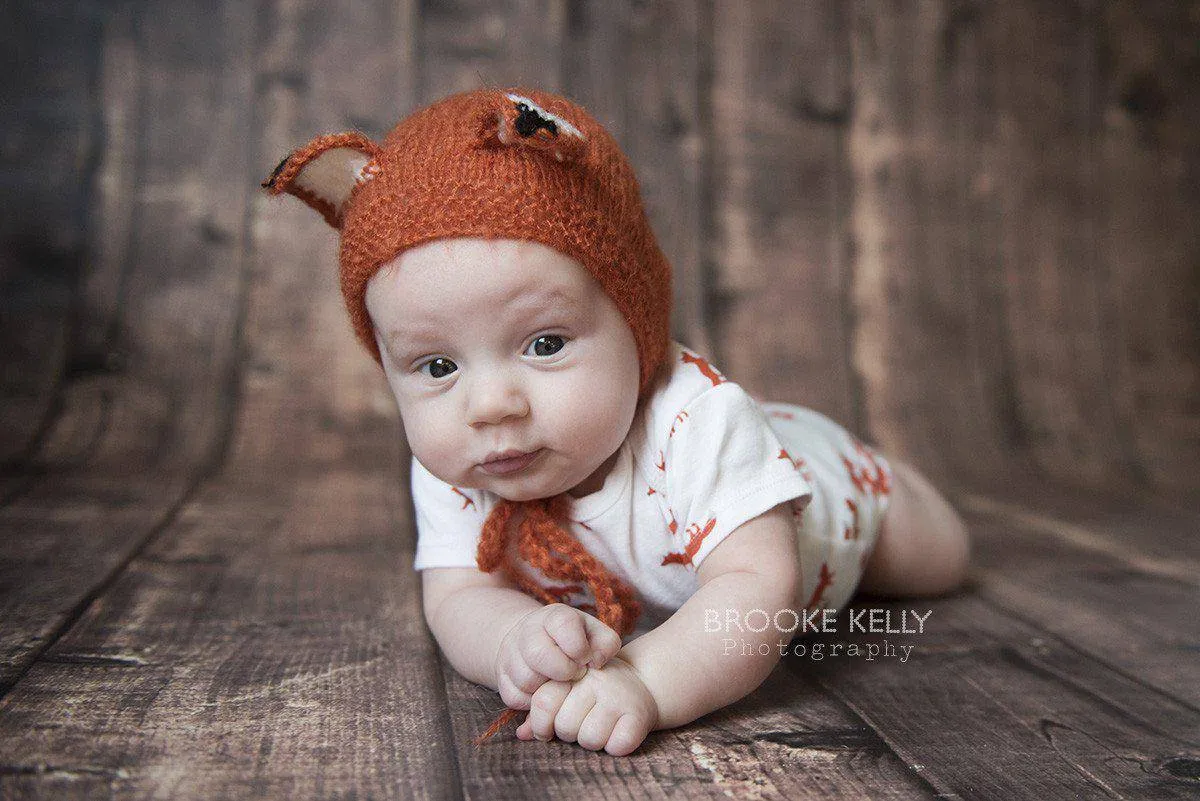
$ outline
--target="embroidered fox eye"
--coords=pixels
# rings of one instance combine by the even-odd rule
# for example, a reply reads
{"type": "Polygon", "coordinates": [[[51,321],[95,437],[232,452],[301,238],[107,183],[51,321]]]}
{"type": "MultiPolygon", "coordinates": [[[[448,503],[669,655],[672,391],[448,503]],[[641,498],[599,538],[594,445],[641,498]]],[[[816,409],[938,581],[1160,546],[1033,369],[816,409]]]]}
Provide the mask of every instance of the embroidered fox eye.
{"type": "Polygon", "coordinates": [[[430,368],[428,373],[433,379],[442,378],[458,369],[454,362],[443,357],[437,357],[427,362],[423,363],[418,369],[424,371],[426,367],[430,368]]]}
{"type": "Polygon", "coordinates": [[[536,338],[531,344],[531,348],[535,356],[548,356],[558,352],[565,346],[565,341],[561,336],[555,335],[543,335],[536,338]]]}

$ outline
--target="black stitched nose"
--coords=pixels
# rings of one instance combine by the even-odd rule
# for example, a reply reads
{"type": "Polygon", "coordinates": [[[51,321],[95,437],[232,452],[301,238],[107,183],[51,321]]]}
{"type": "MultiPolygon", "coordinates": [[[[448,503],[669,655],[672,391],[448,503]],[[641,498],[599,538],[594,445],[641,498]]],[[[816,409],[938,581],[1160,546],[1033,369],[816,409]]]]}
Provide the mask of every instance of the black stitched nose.
{"type": "Polygon", "coordinates": [[[537,111],[524,102],[517,102],[516,107],[518,111],[518,116],[515,122],[515,127],[518,134],[524,137],[532,136],[540,128],[545,128],[553,135],[557,135],[557,126],[553,121],[540,115],[537,111]]]}

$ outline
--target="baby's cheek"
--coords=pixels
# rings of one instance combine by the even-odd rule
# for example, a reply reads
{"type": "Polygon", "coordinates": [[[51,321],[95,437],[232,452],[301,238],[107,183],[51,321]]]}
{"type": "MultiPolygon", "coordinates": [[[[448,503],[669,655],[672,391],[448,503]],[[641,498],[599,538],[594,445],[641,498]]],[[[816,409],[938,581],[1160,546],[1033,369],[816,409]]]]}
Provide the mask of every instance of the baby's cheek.
{"type": "Polygon", "coordinates": [[[404,435],[413,454],[431,473],[445,480],[447,476],[452,476],[463,469],[463,465],[469,457],[461,446],[453,442],[448,435],[446,421],[439,422],[436,417],[425,410],[402,407],[401,419],[404,435]]]}
{"type": "Polygon", "coordinates": [[[614,380],[604,387],[604,391],[598,394],[597,403],[603,406],[605,425],[611,431],[610,435],[618,445],[627,435],[637,407],[637,384],[635,379],[632,383],[614,380]]]}
{"type": "Polygon", "coordinates": [[[585,390],[572,393],[568,418],[577,438],[591,450],[611,453],[626,437],[632,416],[632,408],[636,406],[636,395],[631,402],[620,387],[598,382],[592,384],[585,390]]]}

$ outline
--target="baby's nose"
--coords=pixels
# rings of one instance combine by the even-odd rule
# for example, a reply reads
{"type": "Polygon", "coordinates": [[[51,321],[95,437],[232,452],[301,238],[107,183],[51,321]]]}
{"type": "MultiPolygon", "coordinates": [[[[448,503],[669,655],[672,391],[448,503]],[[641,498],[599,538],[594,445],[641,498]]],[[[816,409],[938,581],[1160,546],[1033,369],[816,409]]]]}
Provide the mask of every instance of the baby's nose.
{"type": "Polygon", "coordinates": [[[470,389],[468,408],[469,423],[473,426],[494,424],[512,417],[522,417],[529,414],[529,406],[528,397],[520,380],[506,371],[497,371],[486,376],[475,376],[470,389]]]}

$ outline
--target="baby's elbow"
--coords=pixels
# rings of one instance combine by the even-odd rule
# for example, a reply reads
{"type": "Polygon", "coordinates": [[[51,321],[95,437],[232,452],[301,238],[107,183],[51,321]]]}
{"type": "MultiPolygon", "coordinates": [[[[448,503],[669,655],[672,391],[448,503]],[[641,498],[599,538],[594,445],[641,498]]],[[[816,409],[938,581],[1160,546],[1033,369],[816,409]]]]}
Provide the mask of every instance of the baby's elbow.
{"type": "Polygon", "coordinates": [[[796,597],[800,589],[801,584],[798,569],[794,569],[795,565],[788,568],[771,570],[762,574],[762,586],[777,602],[776,608],[790,608],[795,606],[796,597]]]}
{"type": "Polygon", "coordinates": [[[699,580],[702,586],[712,578],[731,573],[743,576],[750,593],[760,598],[762,604],[775,604],[777,608],[790,607],[800,587],[799,557],[791,507],[785,502],[739,526],[715,547],[698,567],[699,580]]]}
{"type": "Polygon", "coordinates": [[[742,575],[746,589],[756,598],[756,603],[771,615],[781,609],[792,608],[801,585],[798,568],[794,565],[781,565],[768,568],[736,571],[742,575]]]}

